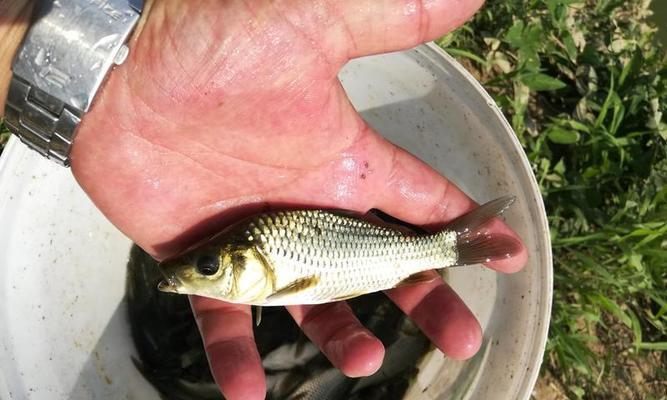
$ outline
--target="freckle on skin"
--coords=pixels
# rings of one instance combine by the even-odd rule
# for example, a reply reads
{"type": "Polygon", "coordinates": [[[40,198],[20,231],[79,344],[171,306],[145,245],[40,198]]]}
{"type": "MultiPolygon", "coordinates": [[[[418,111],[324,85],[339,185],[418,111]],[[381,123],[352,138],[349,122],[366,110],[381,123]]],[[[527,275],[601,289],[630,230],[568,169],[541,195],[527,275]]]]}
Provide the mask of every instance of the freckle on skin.
{"type": "Polygon", "coordinates": [[[360,175],[361,179],[366,179],[366,174],[363,173],[360,175]]]}

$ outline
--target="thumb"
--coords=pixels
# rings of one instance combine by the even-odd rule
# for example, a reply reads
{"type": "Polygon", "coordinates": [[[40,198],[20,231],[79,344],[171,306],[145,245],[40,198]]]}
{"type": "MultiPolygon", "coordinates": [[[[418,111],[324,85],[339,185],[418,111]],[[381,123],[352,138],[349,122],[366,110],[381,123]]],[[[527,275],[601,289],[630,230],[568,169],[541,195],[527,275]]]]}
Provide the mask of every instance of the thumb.
{"type": "Polygon", "coordinates": [[[347,32],[331,32],[339,37],[349,37],[348,56],[352,58],[372,54],[393,51],[410,48],[427,41],[433,40],[451,31],[461,25],[475,13],[483,3],[483,0],[346,0],[336,2],[334,18],[338,20],[338,28],[347,32]]]}

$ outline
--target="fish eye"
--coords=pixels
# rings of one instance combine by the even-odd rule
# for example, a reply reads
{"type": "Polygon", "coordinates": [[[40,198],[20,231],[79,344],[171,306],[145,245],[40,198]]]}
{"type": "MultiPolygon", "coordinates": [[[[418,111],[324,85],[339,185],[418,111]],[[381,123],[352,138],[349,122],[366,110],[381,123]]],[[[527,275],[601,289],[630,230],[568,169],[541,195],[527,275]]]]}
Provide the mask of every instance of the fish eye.
{"type": "Polygon", "coordinates": [[[196,267],[199,273],[207,276],[214,275],[219,269],[219,262],[218,258],[208,255],[202,255],[197,259],[196,263],[196,267]]]}

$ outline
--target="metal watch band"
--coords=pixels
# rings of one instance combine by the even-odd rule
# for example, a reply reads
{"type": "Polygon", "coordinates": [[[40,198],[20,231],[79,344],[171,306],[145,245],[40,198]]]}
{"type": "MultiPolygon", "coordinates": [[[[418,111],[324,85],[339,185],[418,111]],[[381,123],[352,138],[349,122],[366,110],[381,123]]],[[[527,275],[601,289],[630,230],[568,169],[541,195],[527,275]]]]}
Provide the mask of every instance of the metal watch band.
{"type": "Polygon", "coordinates": [[[69,152],[75,131],[80,121],[80,114],[77,110],[69,108],[62,102],[47,94],[41,90],[33,87],[25,80],[14,74],[11,81],[6,103],[5,116],[5,122],[9,129],[19,137],[21,141],[42,155],[64,166],[69,166],[69,152]]]}
{"type": "Polygon", "coordinates": [[[31,148],[48,158],[64,166],[69,166],[69,155],[71,146],[81,119],[90,106],[105,77],[114,64],[121,64],[127,56],[129,51],[125,43],[138,21],[143,7],[143,0],[46,0],[38,2],[35,20],[26,35],[12,67],[13,72],[5,108],[5,122],[9,129],[31,148]]]}

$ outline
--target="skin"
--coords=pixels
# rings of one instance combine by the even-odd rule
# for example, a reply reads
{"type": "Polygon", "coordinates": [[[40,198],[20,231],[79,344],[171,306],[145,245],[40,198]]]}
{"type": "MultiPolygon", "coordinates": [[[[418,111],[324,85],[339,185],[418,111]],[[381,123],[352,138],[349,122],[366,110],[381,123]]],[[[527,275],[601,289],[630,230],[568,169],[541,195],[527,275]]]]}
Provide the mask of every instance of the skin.
{"type": "MultiPolygon", "coordinates": [[[[349,58],[411,47],[444,34],[467,20],[480,6],[480,0],[387,0],[155,1],[132,45],[129,59],[111,74],[90,112],[84,118],[72,150],[72,173],[96,205],[120,230],[156,258],[163,259],[181,251],[191,243],[248,214],[273,207],[301,206],[350,209],[362,213],[374,207],[413,224],[436,227],[476,206],[461,190],[416,158],[379,137],[354,111],[335,75],[349,58]]],[[[250,308],[193,296],[191,302],[217,383],[228,399],[259,399],[265,397],[265,379],[253,337],[250,308]]],[[[430,283],[390,290],[386,294],[410,316],[439,349],[454,359],[469,359],[480,347],[482,335],[478,322],[452,289],[439,279],[430,283]]],[[[345,301],[323,305],[287,307],[296,322],[339,369],[348,376],[370,375],[380,367],[384,352],[381,342],[360,324],[345,301]]],[[[516,272],[526,263],[525,248],[513,257],[487,265],[499,272],[516,272]]],[[[488,231],[515,234],[496,220],[488,231]]]]}
{"type": "Polygon", "coordinates": [[[24,35],[28,27],[31,13],[33,8],[33,0],[0,0],[0,7],[0,42],[0,115],[4,114],[5,105],[5,101],[11,77],[11,64],[20,42],[24,35]]]}

